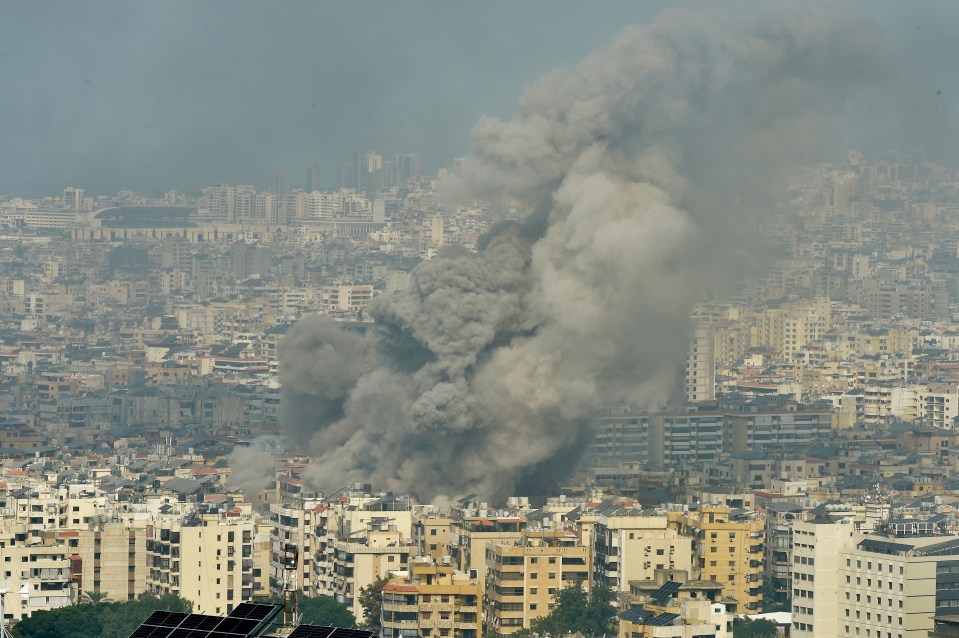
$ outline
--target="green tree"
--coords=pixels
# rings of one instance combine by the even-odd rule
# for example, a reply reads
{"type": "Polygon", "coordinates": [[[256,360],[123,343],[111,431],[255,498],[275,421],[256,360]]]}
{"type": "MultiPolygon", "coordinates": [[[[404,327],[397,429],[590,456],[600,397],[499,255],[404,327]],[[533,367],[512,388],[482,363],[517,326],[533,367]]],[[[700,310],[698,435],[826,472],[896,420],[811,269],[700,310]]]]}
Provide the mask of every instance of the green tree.
{"type": "Polygon", "coordinates": [[[301,596],[298,600],[298,610],[302,617],[302,622],[308,624],[348,628],[356,626],[357,622],[351,611],[332,597],[323,596],[309,597],[301,596]]]}
{"type": "MultiPolygon", "coordinates": [[[[302,616],[301,623],[308,624],[348,628],[356,626],[356,619],[348,608],[331,597],[323,596],[309,597],[298,591],[297,600],[297,613],[302,616]]],[[[268,598],[257,598],[256,602],[268,604],[283,604],[283,598],[274,595],[268,598]]]]}
{"type": "Polygon", "coordinates": [[[616,594],[606,585],[595,585],[588,594],[579,584],[572,584],[560,590],[554,598],[555,603],[553,611],[533,622],[530,629],[522,634],[535,633],[557,635],[571,633],[578,633],[588,636],[598,636],[617,633],[614,624],[615,610],[612,604],[616,594]]]}
{"type": "Polygon", "coordinates": [[[785,611],[789,611],[791,607],[789,601],[785,596],[778,593],[771,578],[767,576],[764,580],[762,588],[763,602],[763,612],[767,613],[785,611]]]}
{"type": "Polygon", "coordinates": [[[358,599],[363,609],[364,619],[363,626],[366,630],[379,632],[381,628],[381,618],[382,596],[383,589],[390,579],[386,577],[380,577],[374,582],[360,590],[358,599]]]}
{"type": "Polygon", "coordinates": [[[193,604],[174,595],[157,596],[150,593],[143,593],[136,600],[125,602],[107,602],[99,601],[45,611],[34,611],[30,618],[19,621],[12,629],[13,636],[19,638],[126,638],[154,611],[160,609],[173,611],[190,612],[193,604]]]}
{"type": "Polygon", "coordinates": [[[772,621],[764,619],[752,619],[744,617],[734,619],[733,628],[733,638],[777,638],[778,634],[778,627],[776,623],[772,621]]]}
{"type": "Polygon", "coordinates": [[[80,603],[97,604],[108,601],[108,594],[103,592],[91,591],[88,590],[83,592],[80,598],[80,603]]]}

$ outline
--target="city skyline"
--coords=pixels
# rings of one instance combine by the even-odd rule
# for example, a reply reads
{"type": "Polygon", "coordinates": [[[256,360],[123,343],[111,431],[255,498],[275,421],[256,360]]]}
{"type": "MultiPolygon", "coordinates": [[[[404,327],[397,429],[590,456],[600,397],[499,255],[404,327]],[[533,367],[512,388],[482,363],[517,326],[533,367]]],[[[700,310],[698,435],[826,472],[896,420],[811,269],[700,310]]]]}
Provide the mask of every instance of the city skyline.
{"type": "MultiPolygon", "coordinates": [[[[613,2],[594,7],[572,2],[451,6],[427,2],[401,5],[360,3],[166,3],[162,4],[105,2],[82,5],[9,3],[0,9],[0,76],[5,88],[0,104],[0,121],[4,122],[4,153],[0,155],[0,192],[33,198],[57,185],[82,185],[90,192],[187,190],[214,183],[265,183],[273,172],[286,171],[297,181],[316,162],[324,183],[330,183],[338,165],[355,151],[374,147],[387,153],[420,150],[431,173],[469,150],[469,133],[480,116],[509,117],[523,88],[554,69],[572,69],[586,54],[617,36],[627,24],[648,24],[667,8],[698,9],[701,2],[613,2]]],[[[957,43],[950,30],[959,9],[947,2],[923,3],[921,12],[899,2],[849,2],[833,10],[859,12],[861,24],[878,23],[890,58],[884,62],[887,83],[862,98],[845,117],[841,145],[871,148],[920,146],[947,160],[955,157],[945,140],[953,127],[958,89],[938,70],[942,60],[955,58],[957,43]]],[[[731,17],[765,11],[767,5],[744,1],[728,4],[723,12],[731,17]]]]}

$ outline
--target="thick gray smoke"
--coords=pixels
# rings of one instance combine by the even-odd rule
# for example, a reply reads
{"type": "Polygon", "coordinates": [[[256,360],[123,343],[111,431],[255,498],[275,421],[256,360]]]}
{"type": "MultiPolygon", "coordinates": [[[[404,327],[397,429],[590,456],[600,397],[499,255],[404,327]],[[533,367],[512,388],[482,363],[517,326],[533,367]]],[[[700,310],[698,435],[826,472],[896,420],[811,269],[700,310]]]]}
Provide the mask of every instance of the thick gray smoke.
{"type": "Polygon", "coordinates": [[[248,496],[253,496],[258,490],[265,489],[269,483],[275,478],[274,447],[276,441],[272,438],[261,437],[248,447],[236,447],[231,455],[230,464],[231,473],[227,481],[227,488],[239,490],[248,496]]]}
{"type": "Polygon", "coordinates": [[[338,335],[317,319],[300,322],[285,341],[280,360],[284,392],[284,426],[315,454],[310,480],[325,490],[356,481],[411,491],[422,499],[453,497],[472,492],[495,498],[562,476],[588,436],[585,417],[600,404],[621,401],[656,407],[667,398],[688,344],[686,321],[692,302],[724,272],[725,239],[739,234],[747,214],[754,214],[782,169],[815,158],[852,86],[870,78],[879,62],[875,34],[860,18],[809,11],[747,22],[711,14],[675,14],[650,27],[628,29],[611,46],[588,57],[574,71],[549,75],[525,93],[511,121],[488,118],[478,122],[464,173],[443,186],[451,199],[520,197],[534,210],[529,219],[498,228],[478,254],[451,253],[417,267],[409,291],[374,301],[375,330],[368,342],[338,335]]]}

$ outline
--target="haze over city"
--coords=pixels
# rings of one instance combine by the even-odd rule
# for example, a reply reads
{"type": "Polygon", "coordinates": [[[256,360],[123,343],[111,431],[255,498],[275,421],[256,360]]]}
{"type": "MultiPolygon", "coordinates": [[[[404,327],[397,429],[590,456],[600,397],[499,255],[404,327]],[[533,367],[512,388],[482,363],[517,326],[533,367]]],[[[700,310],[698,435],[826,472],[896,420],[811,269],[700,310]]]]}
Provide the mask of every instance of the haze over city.
{"type": "Polygon", "coordinates": [[[0,638],[204,637],[337,638],[746,637],[921,638],[959,635],[959,156],[957,151],[959,7],[947,2],[514,3],[217,2],[6,3],[0,8],[0,546],[0,638]]]}
{"type": "MultiPolygon", "coordinates": [[[[612,40],[628,24],[649,23],[665,11],[709,9],[735,20],[775,10],[790,3],[733,2],[718,11],[710,3],[624,2],[501,2],[459,5],[445,3],[305,2],[264,3],[215,1],[202,3],[94,2],[5,3],[0,9],[0,78],[5,84],[0,106],[5,151],[0,159],[0,192],[36,197],[76,183],[97,194],[128,188],[151,194],[171,188],[189,190],[220,182],[266,185],[272,172],[287,170],[299,186],[300,174],[317,161],[325,188],[332,186],[335,168],[357,148],[396,152],[416,148],[433,171],[468,151],[470,130],[481,115],[509,118],[523,89],[551,70],[572,68],[583,56],[612,40]]],[[[821,4],[834,12],[859,12],[861,26],[880,25],[876,46],[890,54],[884,64],[890,89],[865,100],[845,124],[845,146],[916,147],[954,159],[941,131],[952,124],[958,88],[942,65],[956,56],[956,6],[946,1],[921,3],[875,2],[821,4]]]]}

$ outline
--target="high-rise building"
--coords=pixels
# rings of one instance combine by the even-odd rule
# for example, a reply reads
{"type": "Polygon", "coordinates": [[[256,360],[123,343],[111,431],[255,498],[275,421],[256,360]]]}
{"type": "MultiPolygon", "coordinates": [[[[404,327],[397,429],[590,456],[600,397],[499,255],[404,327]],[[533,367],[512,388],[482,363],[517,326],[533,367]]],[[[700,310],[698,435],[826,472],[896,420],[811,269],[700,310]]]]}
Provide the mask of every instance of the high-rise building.
{"type": "Polygon", "coordinates": [[[617,592],[628,592],[630,580],[652,580],[656,570],[671,569],[692,571],[692,538],[682,535],[674,528],[669,526],[667,515],[634,508],[616,508],[615,510],[600,516],[593,527],[593,555],[594,581],[605,584],[617,592]]]}
{"type": "Polygon", "coordinates": [[[386,184],[384,180],[384,163],[381,155],[372,151],[365,153],[357,153],[354,162],[354,186],[357,191],[366,195],[367,199],[374,199],[377,194],[385,188],[386,184]]]}
{"type": "Polygon", "coordinates": [[[442,247],[444,244],[445,221],[442,215],[437,215],[432,218],[430,227],[431,239],[434,246],[438,247],[442,247]]]}
{"type": "Polygon", "coordinates": [[[889,519],[870,534],[858,533],[852,521],[797,522],[794,529],[793,570],[793,635],[802,638],[821,636],[872,638],[925,638],[934,628],[933,617],[952,615],[959,605],[959,537],[944,533],[942,519],[889,519]]]}
{"type": "Polygon", "coordinates": [[[76,211],[83,210],[84,204],[84,199],[85,189],[70,187],[63,190],[63,204],[65,209],[76,211]]]}
{"type": "Polygon", "coordinates": [[[289,191],[289,174],[283,171],[272,173],[270,192],[277,196],[280,199],[284,198],[289,191]]]}
{"type": "Polygon", "coordinates": [[[737,600],[739,612],[749,611],[758,612],[762,607],[762,591],[765,549],[765,521],[756,511],[739,511],[723,506],[703,506],[698,510],[676,518],[682,533],[696,539],[694,573],[698,574],[700,579],[722,583],[725,597],[737,600]]]}
{"type": "Polygon", "coordinates": [[[396,155],[396,166],[395,164],[397,182],[401,184],[407,183],[421,175],[422,167],[422,156],[418,153],[405,153],[396,155]]]}
{"type": "Polygon", "coordinates": [[[411,562],[405,576],[391,580],[383,589],[382,602],[382,637],[387,638],[401,638],[410,635],[455,638],[478,638],[482,631],[482,591],[478,580],[456,570],[450,564],[438,564],[428,557],[421,557],[411,562]]]}
{"type": "Polygon", "coordinates": [[[150,567],[147,583],[149,590],[159,595],[174,593],[193,602],[195,611],[202,613],[229,613],[239,603],[251,599],[255,590],[255,570],[259,572],[263,565],[254,566],[254,536],[257,530],[255,517],[249,512],[224,516],[217,514],[202,514],[186,520],[158,520],[152,528],[152,537],[147,542],[148,563],[150,567]]]}
{"type": "Polygon", "coordinates": [[[715,388],[715,382],[716,362],[713,331],[708,323],[700,322],[695,325],[692,334],[685,369],[685,393],[687,402],[692,403],[711,400],[716,397],[715,388]]]}
{"type": "Polygon", "coordinates": [[[484,613],[486,624],[502,635],[528,628],[533,621],[548,614],[553,608],[557,593],[563,588],[572,584],[581,584],[588,587],[590,572],[588,547],[579,544],[577,537],[567,535],[563,532],[540,532],[527,530],[522,539],[516,543],[504,542],[489,543],[487,551],[486,606],[484,613]]]}
{"type": "Polygon", "coordinates": [[[307,192],[314,192],[320,190],[320,170],[317,164],[315,162],[307,171],[306,184],[304,190],[307,192]]]}

